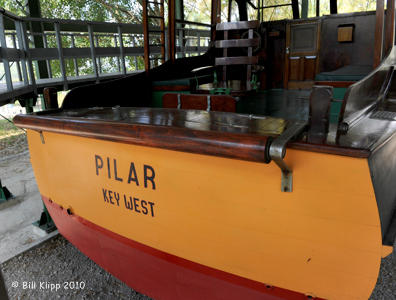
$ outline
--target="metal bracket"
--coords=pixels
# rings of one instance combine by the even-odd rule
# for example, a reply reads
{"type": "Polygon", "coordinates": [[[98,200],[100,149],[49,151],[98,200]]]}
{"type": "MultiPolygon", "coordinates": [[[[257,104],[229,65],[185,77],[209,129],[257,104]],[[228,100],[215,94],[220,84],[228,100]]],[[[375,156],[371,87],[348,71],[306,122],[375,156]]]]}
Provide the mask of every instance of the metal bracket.
{"type": "Polygon", "coordinates": [[[211,97],[209,94],[207,97],[207,111],[211,111],[211,97]]]}
{"type": "Polygon", "coordinates": [[[284,132],[271,143],[269,151],[269,154],[272,160],[278,165],[281,170],[282,174],[281,183],[281,192],[292,192],[293,184],[293,179],[292,172],[291,168],[287,165],[283,159],[286,153],[286,147],[287,143],[300,134],[304,129],[308,123],[307,121],[297,121],[288,126],[284,132]]]}
{"type": "Polygon", "coordinates": [[[45,144],[45,141],[44,136],[42,131],[39,131],[40,137],[42,144],[45,144]]]}
{"type": "Polygon", "coordinates": [[[181,109],[181,95],[179,94],[177,94],[177,98],[178,104],[177,105],[177,109],[181,109]]]}

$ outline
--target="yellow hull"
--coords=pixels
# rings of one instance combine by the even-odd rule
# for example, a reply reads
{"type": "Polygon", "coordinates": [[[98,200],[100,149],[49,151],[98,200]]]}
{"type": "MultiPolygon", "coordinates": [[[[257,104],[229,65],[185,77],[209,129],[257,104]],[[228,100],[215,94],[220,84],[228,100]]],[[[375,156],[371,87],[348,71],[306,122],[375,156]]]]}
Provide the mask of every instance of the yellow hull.
{"type": "Polygon", "coordinates": [[[27,130],[32,163],[41,194],[89,221],[127,238],[182,258],[233,274],[267,284],[326,299],[368,299],[376,283],[382,251],[380,222],[367,160],[363,159],[288,149],[286,161],[293,169],[293,193],[280,192],[281,176],[279,168],[273,163],[267,164],[166,150],[53,133],[43,132],[44,144],[38,132],[27,130]]]}

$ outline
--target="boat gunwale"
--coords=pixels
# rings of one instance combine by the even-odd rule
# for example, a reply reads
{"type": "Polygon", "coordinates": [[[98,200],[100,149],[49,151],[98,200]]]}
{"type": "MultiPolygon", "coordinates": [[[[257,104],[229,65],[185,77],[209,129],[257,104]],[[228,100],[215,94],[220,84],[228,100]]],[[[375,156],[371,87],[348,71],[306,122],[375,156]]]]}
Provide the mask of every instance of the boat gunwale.
{"type": "MultiPolygon", "coordinates": [[[[150,147],[156,147],[170,150],[186,152],[266,163],[270,162],[268,152],[272,137],[258,134],[246,133],[236,133],[194,129],[160,125],[149,124],[129,123],[96,119],[85,119],[78,117],[48,115],[52,113],[60,112],[62,110],[57,110],[36,114],[18,115],[13,119],[16,126],[41,132],[50,132],[111,141],[150,147]]],[[[288,144],[286,148],[359,158],[368,158],[372,152],[367,149],[348,148],[336,145],[310,144],[301,141],[293,141],[288,144]]]]}

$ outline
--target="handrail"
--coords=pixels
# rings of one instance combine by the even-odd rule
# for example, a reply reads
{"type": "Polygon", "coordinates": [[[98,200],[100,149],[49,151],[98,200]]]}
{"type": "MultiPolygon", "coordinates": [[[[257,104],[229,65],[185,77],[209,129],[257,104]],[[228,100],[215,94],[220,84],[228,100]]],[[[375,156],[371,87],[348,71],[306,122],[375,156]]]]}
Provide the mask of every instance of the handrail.
{"type": "Polygon", "coordinates": [[[191,25],[201,26],[210,28],[213,26],[210,24],[204,23],[191,21],[185,20],[175,19],[176,23],[191,25]]]}
{"type": "MultiPolygon", "coordinates": [[[[52,86],[65,90],[78,85],[112,79],[143,70],[143,31],[142,24],[117,23],[49,18],[25,17],[20,17],[0,8],[0,61],[4,66],[4,74],[0,74],[0,106],[17,99],[29,97],[33,98],[42,92],[42,88],[52,86]],[[48,78],[42,78],[39,71],[44,68],[47,72],[48,78]],[[38,45],[34,45],[33,41],[41,41],[38,45]]],[[[176,48],[177,57],[203,54],[209,47],[210,31],[206,29],[187,28],[183,26],[176,29],[177,33],[176,39],[179,43],[176,48]]],[[[160,47],[151,47],[150,52],[154,56],[160,54],[160,47]]],[[[185,21],[186,24],[205,27],[209,24],[185,21]]],[[[160,65],[159,61],[153,65],[160,65]]]]}

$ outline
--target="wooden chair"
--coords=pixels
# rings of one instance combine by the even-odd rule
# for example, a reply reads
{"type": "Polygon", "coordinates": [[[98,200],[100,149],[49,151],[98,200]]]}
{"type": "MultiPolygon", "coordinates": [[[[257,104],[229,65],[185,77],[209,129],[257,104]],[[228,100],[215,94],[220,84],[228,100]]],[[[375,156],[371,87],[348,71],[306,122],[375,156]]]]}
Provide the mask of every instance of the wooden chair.
{"type": "MultiPolygon", "coordinates": [[[[260,26],[259,21],[241,21],[239,22],[226,22],[217,24],[216,28],[216,32],[223,32],[223,40],[215,40],[215,47],[222,50],[222,57],[216,57],[215,62],[215,66],[221,68],[222,72],[221,81],[218,87],[223,87],[225,88],[230,87],[234,92],[239,87],[239,91],[252,91],[255,87],[251,85],[253,67],[258,64],[258,56],[253,56],[253,47],[260,47],[260,40],[258,37],[254,38],[254,30],[260,26]],[[246,66],[246,75],[244,74],[242,80],[239,80],[239,84],[234,82],[230,82],[228,75],[230,68],[234,65],[242,65],[246,66]],[[230,31],[241,31],[243,30],[248,30],[248,38],[233,39],[229,39],[231,36],[230,31]],[[245,56],[230,56],[229,48],[243,48],[247,49],[245,56]]],[[[216,34],[216,36],[220,36],[222,34],[216,34]]]]}

